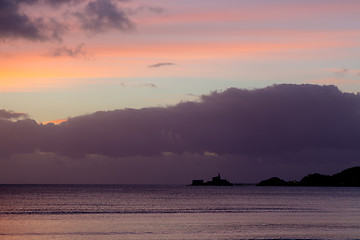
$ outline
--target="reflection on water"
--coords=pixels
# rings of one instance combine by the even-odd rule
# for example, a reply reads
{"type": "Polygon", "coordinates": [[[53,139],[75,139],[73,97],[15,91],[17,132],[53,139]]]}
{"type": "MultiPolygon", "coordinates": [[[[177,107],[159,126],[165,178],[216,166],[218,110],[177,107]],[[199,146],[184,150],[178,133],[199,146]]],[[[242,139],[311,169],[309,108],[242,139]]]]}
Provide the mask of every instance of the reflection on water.
{"type": "Polygon", "coordinates": [[[32,239],[36,240],[45,239],[208,239],[353,239],[360,238],[360,188],[278,187],[237,186],[233,187],[200,187],[149,185],[0,185],[0,239],[32,239]]]}

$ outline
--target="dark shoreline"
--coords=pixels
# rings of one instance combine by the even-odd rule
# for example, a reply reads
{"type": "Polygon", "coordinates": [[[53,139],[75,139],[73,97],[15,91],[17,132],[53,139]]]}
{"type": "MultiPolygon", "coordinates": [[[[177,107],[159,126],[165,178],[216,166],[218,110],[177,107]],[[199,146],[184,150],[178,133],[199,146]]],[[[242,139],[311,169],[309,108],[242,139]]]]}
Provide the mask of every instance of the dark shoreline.
{"type": "Polygon", "coordinates": [[[354,167],[342,171],[333,175],[325,175],[317,173],[310,174],[304,177],[299,181],[294,180],[292,181],[286,181],[277,177],[273,177],[269,179],[261,181],[260,183],[256,184],[256,186],[312,186],[335,187],[360,187],[360,167],[354,167]]]}

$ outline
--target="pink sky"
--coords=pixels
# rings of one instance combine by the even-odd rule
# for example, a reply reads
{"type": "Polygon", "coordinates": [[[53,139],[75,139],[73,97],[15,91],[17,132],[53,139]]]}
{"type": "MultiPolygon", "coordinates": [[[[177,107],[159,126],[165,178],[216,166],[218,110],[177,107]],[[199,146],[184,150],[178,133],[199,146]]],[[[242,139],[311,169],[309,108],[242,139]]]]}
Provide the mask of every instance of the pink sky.
{"type": "Polygon", "coordinates": [[[313,172],[331,174],[359,164],[360,148],[359,108],[360,74],[360,0],[317,0],[313,1],[271,0],[201,0],[30,0],[0,0],[0,165],[0,183],[186,183],[199,176],[213,176],[219,172],[234,182],[256,182],[275,175],[291,180],[313,172]]]}
{"type": "Polygon", "coordinates": [[[3,33],[0,45],[0,98],[5,109],[27,112],[38,121],[61,119],[95,111],[128,107],[170,104],[187,99],[191,96],[205,94],[215,90],[223,90],[229,87],[251,88],[280,83],[312,83],[335,84],[345,91],[359,92],[360,72],[359,60],[360,48],[360,3],[356,1],[263,1],[229,1],[225,4],[220,1],[135,1],[84,1],[54,5],[51,0],[31,4],[21,3],[8,13],[9,17],[24,12],[31,24],[36,17],[42,17],[42,27],[37,37],[29,37],[14,25],[14,29],[0,28],[3,33]],[[116,89],[123,98],[117,97],[118,106],[108,103],[109,89],[116,89]],[[102,99],[99,104],[93,105],[93,92],[100,84],[96,96],[102,99]],[[328,69],[351,69],[341,76],[328,69]],[[78,107],[76,101],[80,97],[84,103],[88,97],[89,105],[78,107]],[[34,100],[29,94],[41,92],[42,100],[34,100]],[[158,63],[173,63],[156,68],[147,67],[158,63]],[[54,102],[52,108],[40,105],[44,102],[54,102]],[[157,95],[157,102],[152,96],[157,95]],[[153,100],[147,100],[146,95],[153,100]]]}

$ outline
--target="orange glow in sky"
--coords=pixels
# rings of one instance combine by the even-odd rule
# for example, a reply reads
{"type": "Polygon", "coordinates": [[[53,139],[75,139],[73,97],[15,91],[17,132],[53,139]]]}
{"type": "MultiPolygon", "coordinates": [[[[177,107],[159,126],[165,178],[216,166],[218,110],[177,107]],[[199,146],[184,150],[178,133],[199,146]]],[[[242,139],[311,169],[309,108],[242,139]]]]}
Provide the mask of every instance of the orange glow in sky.
{"type": "MultiPolygon", "coordinates": [[[[360,73],[355,69],[360,69],[358,58],[360,54],[360,2],[351,0],[340,1],[292,2],[282,0],[268,1],[231,1],[224,5],[221,1],[170,1],[158,0],[145,3],[139,0],[117,2],[108,0],[118,18],[107,18],[103,21],[96,21],[99,11],[90,13],[85,10],[89,1],[75,1],[71,6],[63,2],[56,7],[39,2],[22,4],[7,13],[10,17],[24,14],[30,19],[42,18],[43,26],[31,26],[38,31],[28,32],[15,28],[10,31],[0,28],[0,101],[4,104],[3,108],[21,112],[28,111],[40,122],[66,118],[72,115],[89,113],[98,110],[114,109],[129,106],[147,106],[152,100],[157,99],[157,104],[167,104],[186,99],[190,96],[200,95],[230,87],[253,88],[279,83],[308,83],[319,82],[333,84],[344,90],[353,92],[360,91],[360,73]],[[56,97],[53,107],[38,105],[43,102],[49,102],[48,96],[56,97]],[[342,75],[323,69],[343,69],[350,69],[342,75]],[[50,115],[54,108],[58,108],[57,114],[50,115]],[[31,93],[38,93],[35,98],[30,98],[31,93]]],[[[24,29],[35,22],[24,23],[24,29]]]]}

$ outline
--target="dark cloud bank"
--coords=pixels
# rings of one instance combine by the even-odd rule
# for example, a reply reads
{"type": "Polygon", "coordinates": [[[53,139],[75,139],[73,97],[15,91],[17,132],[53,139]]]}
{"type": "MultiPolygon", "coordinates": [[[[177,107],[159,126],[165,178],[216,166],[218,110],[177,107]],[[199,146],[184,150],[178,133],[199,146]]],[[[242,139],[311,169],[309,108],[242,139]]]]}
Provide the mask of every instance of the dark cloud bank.
{"type": "MultiPolygon", "coordinates": [[[[46,41],[47,40],[61,40],[61,36],[63,33],[66,27],[55,19],[56,18],[48,19],[44,18],[40,16],[35,18],[30,16],[20,9],[23,5],[32,6],[41,3],[45,3],[51,5],[56,5],[55,1],[25,0],[2,0],[0,3],[0,39],[21,39],[46,41]]],[[[58,1],[60,5],[60,3],[67,3],[70,1],[58,1]]]]}
{"type": "Polygon", "coordinates": [[[114,164],[115,159],[127,159],[124,168],[132,169],[135,162],[147,168],[153,175],[174,166],[171,172],[181,172],[188,177],[189,172],[196,173],[223,170],[230,176],[242,173],[250,180],[271,176],[276,174],[282,177],[295,177],[319,170],[326,174],[360,163],[360,94],[342,93],[335,86],[301,85],[275,85],[264,89],[248,90],[231,88],[223,92],[216,92],[202,96],[200,102],[184,102],[170,107],[158,108],[128,109],[104,112],[98,112],[88,115],[72,118],[59,125],[40,125],[29,119],[14,121],[0,118],[0,153],[3,158],[10,158],[15,154],[24,154],[45,153],[68,159],[85,159],[89,156],[110,159],[114,164]],[[150,161],[157,166],[149,167],[150,161]],[[288,169],[292,175],[286,175],[288,169]],[[132,164],[130,159],[136,159],[132,164]],[[155,167],[161,170],[155,172],[155,167]]]}
{"type": "Polygon", "coordinates": [[[41,6],[53,9],[57,9],[62,6],[66,6],[63,13],[74,20],[75,24],[79,25],[84,32],[97,33],[113,30],[127,31],[133,29],[135,25],[129,17],[128,11],[117,3],[126,2],[126,0],[94,0],[90,1],[76,0],[0,0],[0,40],[23,39],[33,41],[61,41],[65,33],[69,31],[67,22],[52,16],[33,16],[21,8],[24,7],[29,7],[33,8],[41,6]]]}

